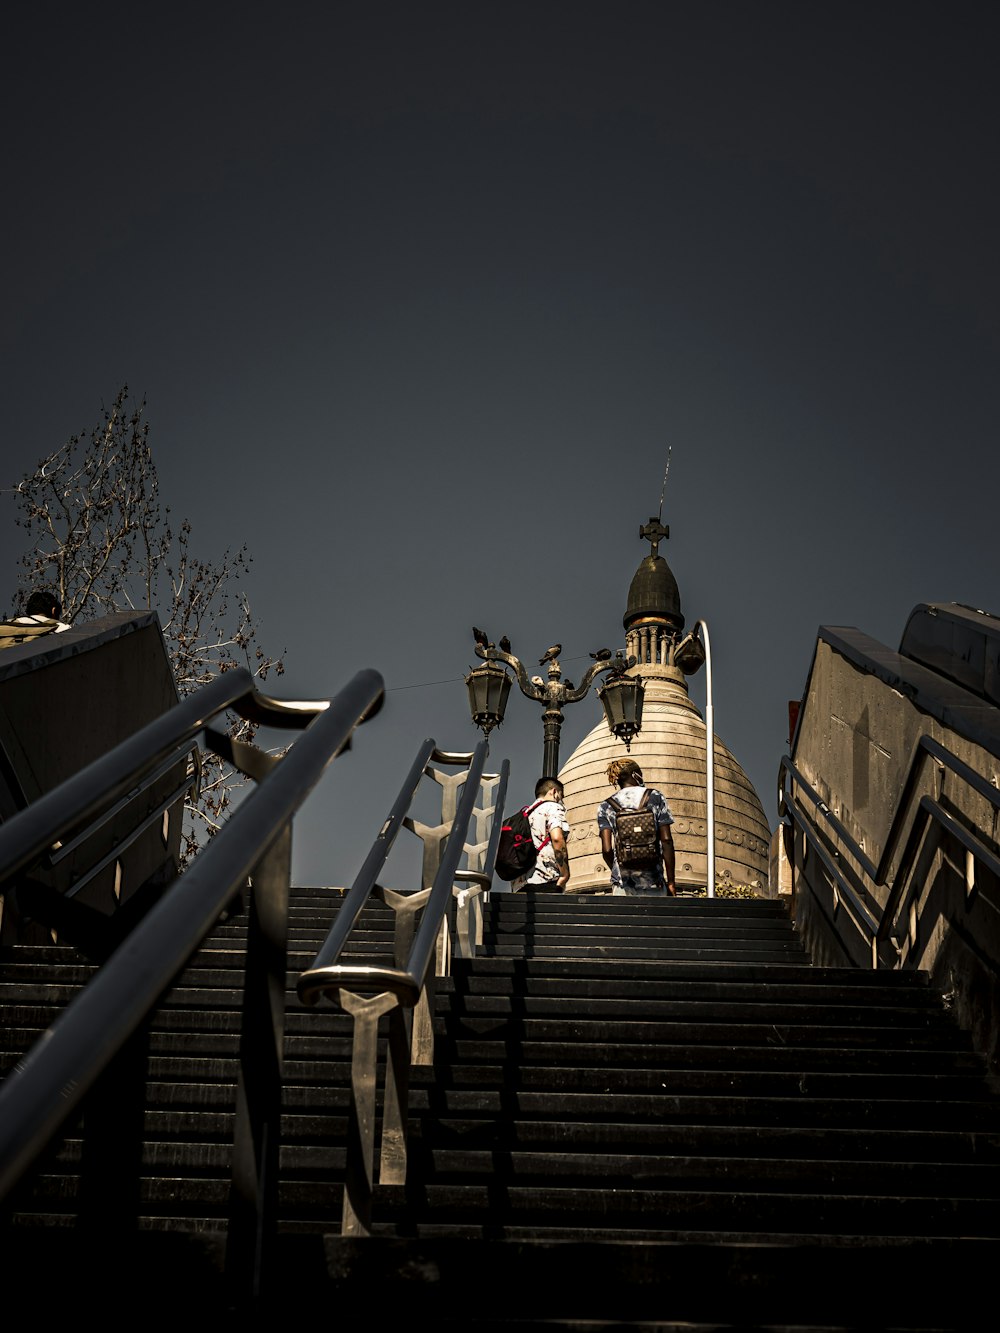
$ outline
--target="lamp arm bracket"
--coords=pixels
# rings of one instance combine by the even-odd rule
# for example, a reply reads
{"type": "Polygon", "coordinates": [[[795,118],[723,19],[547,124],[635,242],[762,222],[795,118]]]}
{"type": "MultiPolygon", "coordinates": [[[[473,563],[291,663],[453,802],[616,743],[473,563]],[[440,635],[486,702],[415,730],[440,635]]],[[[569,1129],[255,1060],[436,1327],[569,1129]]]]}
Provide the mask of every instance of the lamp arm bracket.
{"type": "Polygon", "coordinates": [[[614,663],[604,662],[597,662],[589,668],[578,686],[571,691],[566,691],[565,702],[574,702],[582,700],[588,692],[592,683],[598,675],[611,669],[614,663]]]}
{"type": "Polygon", "coordinates": [[[504,652],[492,646],[484,648],[477,643],[475,650],[477,655],[485,660],[494,661],[499,659],[513,668],[520,689],[526,697],[539,702],[545,702],[545,696],[544,692],[532,684],[522,663],[515,655],[504,652]]]}

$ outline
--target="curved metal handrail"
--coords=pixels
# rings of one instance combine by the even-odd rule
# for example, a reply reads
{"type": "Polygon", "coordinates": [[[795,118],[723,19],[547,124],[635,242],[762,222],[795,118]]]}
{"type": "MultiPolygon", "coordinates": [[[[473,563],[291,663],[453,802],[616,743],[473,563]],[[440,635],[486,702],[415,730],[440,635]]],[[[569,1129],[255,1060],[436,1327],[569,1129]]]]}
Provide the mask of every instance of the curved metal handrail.
{"type": "MultiPolygon", "coordinates": [[[[357,922],[369,898],[401,827],[425,768],[433,755],[438,755],[433,738],[422,743],[393,805],[339,910],[332,927],[310,966],[310,971],[327,967],[338,958],[357,922]]],[[[300,989],[300,996],[306,1004],[314,1004],[321,993],[303,995],[300,989]]]]}
{"type": "Polygon", "coordinates": [[[349,924],[342,930],[338,929],[340,916],[348,910],[348,902],[344,904],[332,931],[313,964],[299,976],[296,992],[304,1003],[313,1005],[324,995],[354,986],[367,990],[384,989],[391,992],[407,1007],[418,1003],[433,958],[435,946],[455,882],[475,875],[477,883],[482,877],[480,872],[458,871],[458,864],[464,852],[466,834],[477,801],[488,749],[484,739],[470,755],[434,751],[439,761],[453,763],[471,761],[454,822],[403,969],[364,965],[342,964],[335,962],[374,882],[374,876],[366,889],[360,873],[350,893],[358,898],[351,904],[349,924]]]}
{"type": "MultiPolygon", "coordinates": [[[[89,790],[97,775],[106,778],[116,798],[141,771],[140,753],[152,766],[179,738],[190,741],[217,713],[255,696],[254,705],[274,723],[280,715],[288,726],[307,726],[302,738],[273,767],[265,783],[251,791],[214,838],[146,916],[0,1088],[0,1196],[16,1182],[136,1030],[214,926],[219,916],[284,829],[334,757],[345,748],[355,727],[379,710],[385,687],[378,672],[362,669],[332,700],[275,710],[272,699],[256,694],[249,672],[229,672],[0,827],[0,849],[20,869],[89,810],[100,810],[104,801],[89,790]],[[37,811],[41,806],[50,818],[47,827],[37,811]]],[[[16,872],[6,867],[5,881],[16,872]]]]}

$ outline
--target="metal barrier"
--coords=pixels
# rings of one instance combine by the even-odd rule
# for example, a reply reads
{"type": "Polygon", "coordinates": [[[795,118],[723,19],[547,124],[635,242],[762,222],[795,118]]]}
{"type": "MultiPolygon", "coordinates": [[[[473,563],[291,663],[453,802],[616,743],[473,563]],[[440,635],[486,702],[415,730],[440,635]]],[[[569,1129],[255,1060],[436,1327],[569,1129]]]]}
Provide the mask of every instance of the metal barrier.
{"type": "MultiPolygon", "coordinates": [[[[354,729],[377,712],[384,698],[383,678],[374,670],[362,670],[331,700],[298,703],[277,700],[256,691],[250,672],[238,669],[221,676],[0,826],[0,892],[7,892],[47,859],[53,846],[86,835],[125,800],[140,802],[151,781],[187,755],[199,736],[258,783],[184,873],[178,876],[0,1088],[0,1197],[6,1197],[88,1093],[103,1093],[94,1153],[84,1151],[97,1182],[138,1180],[145,1060],[136,1056],[146,1037],[148,1016],[238,892],[251,885],[227,1247],[227,1271],[237,1291],[256,1294],[275,1217],[284,1029],[285,951],[292,818],[333,758],[349,746],[354,729]],[[297,729],[303,733],[280,759],[231,740],[210,725],[227,708],[266,726],[297,729]],[[140,1141],[114,1128],[134,1125],[139,1106],[140,1141]]],[[[96,1218],[102,1225],[129,1225],[129,1218],[114,1211],[129,1189],[94,1191],[96,1218]]]]}
{"type": "Polygon", "coordinates": [[[389,1020],[378,1181],[383,1184],[403,1184],[406,1177],[409,1072],[412,1066],[432,1064],[434,976],[448,974],[452,949],[449,908],[455,902],[455,953],[469,955],[481,939],[481,901],[491,884],[509,773],[509,761],[504,761],[499,774],[483,774],[488,747],[484,740],[473,753],[443,752],[429,739],[418,752],[400,792],[312,965],[298,978],[298,995],[309,1006],[326,996],[353,1019],[353,1034],[347,1158],[341,1235],[370,1235],[374,1185],[378,1028],[382,1016],[389,1020]],[[366,904],[374,896],[395,911],[393,967],[338,962],[366,904]],[[406,826],[423,842],[421,890],[406,894],[380,886],[376,881],[400,828],[406,826]],[[423,825],[406,814],[424,774],[442,786],[442,818],[436,826],[423,825]],[[464,765],[462,773],[446,774],[430,764],[464,765]],[[476,842],[467,842],[472,819],[476,819],[476,842]],[[458,868],[464,854],[469,865],[458,868]]]}
{"type": "Polygon", "coordinates": [[[940,778],[948,770],[966,787],[991,805],[995,818],[1000,811],[1000,790],[926,733],[916,742],[879,861],[874,863],[787,755],[779,766],[779,816],[789,818],[802,833],[809,850],[818,857],[833,887],[835,907],[844,906],[850,921],[871,952],[872,968],[898,968],[913,898],[919,889],[915,871],[928,830],[933,826],[954,839],[964,848],[966,893],[975,891],[977,863],[1000,878],[1000,858],[971,831],[954,818],[936,799],[926,793],[915,800],[918,787],[928,765],[933,764],[940,778]],[[888,897],[881,909],[871,901],[865,880],[873,887],[889,885],[888,897]],[[844,863],[837,843],[846,849],[861,873],[844,863]],[[816,815],[810,816],[796,798],[795,792],[800,790],[816,815]],[[890,884],[888,874],[900,855],[890,884]],[[825,826],[832,836],[825,839],[820,832],[825,826]]]}

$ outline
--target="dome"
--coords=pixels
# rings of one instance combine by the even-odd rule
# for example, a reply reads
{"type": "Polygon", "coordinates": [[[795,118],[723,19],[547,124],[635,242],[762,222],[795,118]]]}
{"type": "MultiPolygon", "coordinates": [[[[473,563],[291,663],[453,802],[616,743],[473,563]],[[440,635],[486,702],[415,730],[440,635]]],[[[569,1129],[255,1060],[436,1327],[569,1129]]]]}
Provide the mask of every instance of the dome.
{"type": "Polygon", "coordinates": [[[678,630],[683,628],[684,618],[681,613],[680,598],[677,582],[665,559],[657,554],[651,554],[642,560],[631,582],[623,625],[627,629],[636,622],[649,618],[666,623],[678,630]]]}
{"type": "MultiPolygon", "coordinates": [[[[707,875],[707,847],[706,726],[696,705],[690,700],[682,672],[678,668],[647,663],[639,667],[645,686],[641,733],[633,739],[630,753],[642,769],[646,784],[663,792],[674,817],[673,834],[678,888],[705,886],[707,875]]],[[[757,793],[737,761],[716,734],[714,738],[715,773],[716,882],[767,884],[770,829],[757,793]]],[[[608,885],[609,871],[602,858],[596,816],[598,804],[612,794],[605,773],[610,761],[625,757],[625,749],[602,721],[590,731],[559,772],[571,834],[568,844],[573,885],[608,885]]]]}

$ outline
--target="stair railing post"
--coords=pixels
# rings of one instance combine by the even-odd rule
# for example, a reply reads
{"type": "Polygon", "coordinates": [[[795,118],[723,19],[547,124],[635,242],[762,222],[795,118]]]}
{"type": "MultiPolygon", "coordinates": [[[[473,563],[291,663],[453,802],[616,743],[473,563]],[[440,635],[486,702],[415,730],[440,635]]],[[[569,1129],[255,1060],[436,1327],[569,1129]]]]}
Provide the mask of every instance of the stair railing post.
{"type": "Polygon", "coordinates": [[[389,1185],[404,1184],[406,1179],[408,1152],[407,1146],[409,1078],[411,1065],[412,1011],[398,1004],[389,1014],[379,1174],[379,1183],[389,1185]]]}
{"type": "MultiPolygon", "coordinates": [[[[383,1107],[379,1181],[388,1184],[404,1183],[406,1174],[409,1073],[412,1060],[413,1030],[413,1010],[398,1005],[389,1011],[389,1024],[383,1107]]],[[[426,903],[430,889],[407,895],[383,888],[380,892],[381,900],[395,912],[394,931],[394,966],[405,969],[415,932],[416,915],[426,903]]]]}
{"type": "Polygon", "coordinates": [[[342,989],[338,994],[338,1004],[353,1020],[351,1083],[347,1133],[345,1186],[343,1198],[341,1232],[343,1236],[369,1236],[371,1227],[375,1133],[378,1025],[380,1017],[398,1005],[397,998],[387,991],[369,998],[342,989]]]}
{"type": "Polygon", "coordinates": [[[455,908],[454,947],[454,957],[461,959],[475,957],[477,944],[482,942],[482,925],[481,892],[477,889],[455,886],[454,890],[455,908]]]}
{"type": "Polygon", "coordinates": [[[226,1269],[231,1288],[239,1300],[259,1295],[270,1257],[271,1243],[276,1232],[287,969],[287,919],[291,861],[291,828],[289,823],[273,842],[250,877],[246,962],[227,1240],[226,1269]]]}
{"type": "Polygon", "coordinates": [[[116,1239],[137,1232],[141,1206],[141,1188],[146,1094],[150,1041],[150,1023],[148,1017],[135,1031],[93,1087],[84,1102],[81,1153],[79,1223],[89,1238],[99,1235],[113,1248],[116,1239]]]}
{"type": "MultiPolygon", "coordinates": [[[[468,770],[451,775],[429,765],[424,770],[426,775],[438,783],[442,789],[440,822],[434,826],[427,826],[409,817],[404,820],[404,825],[421,838],[423,845],[422,872],[422,889],[428,891],[433,884],[440,866],[445,845],[455,820],[459,789],[466,779],[468,770]]],[[[433,1063],[434,1038],[433,1033],[433,1016],[434,988],[433,977],[429,977],[413,1012],[411,1031],[412,1059],[414,1064],[425,1065],[433,1063]]],[[[442,951],[443,947],[439,938],[437,964],[439,968],[444,961],[442,951]]],[[[442,934],[447,932],[447,923],[443,923],[442,934]]]]}

